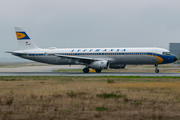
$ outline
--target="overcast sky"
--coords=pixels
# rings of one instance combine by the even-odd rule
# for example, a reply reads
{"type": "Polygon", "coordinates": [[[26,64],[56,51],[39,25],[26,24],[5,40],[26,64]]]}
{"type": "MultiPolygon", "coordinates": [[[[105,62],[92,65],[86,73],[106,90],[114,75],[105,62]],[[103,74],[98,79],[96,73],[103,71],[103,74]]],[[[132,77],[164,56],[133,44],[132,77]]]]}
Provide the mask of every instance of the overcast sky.
{"type": "Polygon", "coordinates": [[[5,0],[0,2],[0,42],[1,40],[0,49],[0,57],[11,58],[11,54],[4,53],[4,51],[9,51],[18,50],[18,46],[14,30],[14,26],[21,26],[27,33],[32,40],[41,48],[57,47],[62,48],[71,47],[75,48],[82,47],[154,47],[154,46],[168,49],[170,42],[180,42],[180,0],[5,0]]]}

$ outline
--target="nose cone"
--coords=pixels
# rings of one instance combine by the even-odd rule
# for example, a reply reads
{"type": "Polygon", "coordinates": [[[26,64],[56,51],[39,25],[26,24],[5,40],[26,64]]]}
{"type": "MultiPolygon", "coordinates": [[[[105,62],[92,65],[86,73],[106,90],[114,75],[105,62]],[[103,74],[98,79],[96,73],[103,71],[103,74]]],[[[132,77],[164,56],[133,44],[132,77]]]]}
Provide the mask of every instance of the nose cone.
{"type": "Polygon", "coordinates": [[[178,57],[174,56],[174,62],[178,59],[176,58],[178,57]]]}

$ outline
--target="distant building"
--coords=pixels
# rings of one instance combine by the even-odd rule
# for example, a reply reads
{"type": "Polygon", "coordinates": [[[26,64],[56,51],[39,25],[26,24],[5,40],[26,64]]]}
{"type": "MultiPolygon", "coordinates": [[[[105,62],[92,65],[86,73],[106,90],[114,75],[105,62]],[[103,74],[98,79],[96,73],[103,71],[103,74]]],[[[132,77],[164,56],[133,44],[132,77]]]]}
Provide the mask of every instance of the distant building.
{"type": "Polygon", "coordinates": [[[177,58],[180,58],[180,43],[169,43],[169,49],[172,54],[176,55],[177,58]]]}

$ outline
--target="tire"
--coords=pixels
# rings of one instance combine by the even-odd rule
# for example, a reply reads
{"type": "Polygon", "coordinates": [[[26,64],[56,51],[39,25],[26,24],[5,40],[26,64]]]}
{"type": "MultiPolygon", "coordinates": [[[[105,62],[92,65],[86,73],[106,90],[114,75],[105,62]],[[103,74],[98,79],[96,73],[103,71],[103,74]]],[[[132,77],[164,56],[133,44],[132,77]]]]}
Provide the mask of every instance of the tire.
{"type": "Polygon", "coordinates": [[[154,71],[157,73],[159,73],[159,70],[157,69],[154,71]]]}
{"type": "Polygon", "coordinates": [[[95,69],[96,73],[100,73],[102,69],[95,69]]]}
{"type": "Polygon", "coordinates": [[[85,73],[89,73],[89,68],[84,68],[83,71],[85,73]]]}

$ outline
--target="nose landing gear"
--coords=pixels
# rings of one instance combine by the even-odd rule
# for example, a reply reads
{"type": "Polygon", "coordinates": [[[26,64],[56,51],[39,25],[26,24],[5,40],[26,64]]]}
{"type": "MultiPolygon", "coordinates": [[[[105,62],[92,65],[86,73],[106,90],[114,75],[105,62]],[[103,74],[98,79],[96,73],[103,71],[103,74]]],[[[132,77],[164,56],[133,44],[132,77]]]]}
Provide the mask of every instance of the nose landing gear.
{"type": "Polygon", "coordinates": [[[158,64],[155,64],[155,72],[158,73],[159,73],[158,64]]]}

